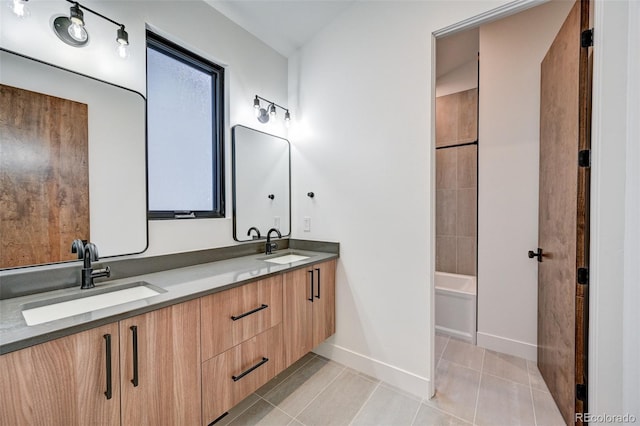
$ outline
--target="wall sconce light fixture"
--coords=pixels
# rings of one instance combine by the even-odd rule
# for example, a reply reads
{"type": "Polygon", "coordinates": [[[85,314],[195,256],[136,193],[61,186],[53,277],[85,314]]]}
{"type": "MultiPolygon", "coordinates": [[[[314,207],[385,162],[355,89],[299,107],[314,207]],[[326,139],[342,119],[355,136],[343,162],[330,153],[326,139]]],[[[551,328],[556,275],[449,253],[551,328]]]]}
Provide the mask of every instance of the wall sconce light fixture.
{"type": "Polygon", "coordinates": [[[9,0],[6,5],[12,10],[13,14],[20,18],[27,18],[30,14],[27,4],[28,0],[9,0]]]}
{"type": "Polygon", "coordinates": [[[276,107],[281,109],[285,111],[284,120],[286,126],[289,127],[291,119],[290,113],[288,109],[271,101],[256,95],[253,104],[255,112],[257,118],[261,123],[265,123],[269,122],[270,118],[275,119],[276,115],[276,107]],[[262,108],[260,100],[266,102],[267,106],[264,108],[262,108]]]}
{"type": "MultiPolygon", "coordinates": [[[[74,47],[83,47],[89,42],[89,35],[85,26],[84,15],[83,10],[91,13],[117,26],[117,38],[116,36],[117,48],[116,50],[120,58],[125,59],[129,56],[128,47],[129,43],[128,34],[125,30],[125,26],[77,2],[70,0],[66,1],[72,4],[69,17],[64,16],[60,16],[54,19],[53,24],[53,29],[57,36],[65,43],[74,47]]],[[[13,0],[15,2],[26,1],[28,0],[13,0]]]]}

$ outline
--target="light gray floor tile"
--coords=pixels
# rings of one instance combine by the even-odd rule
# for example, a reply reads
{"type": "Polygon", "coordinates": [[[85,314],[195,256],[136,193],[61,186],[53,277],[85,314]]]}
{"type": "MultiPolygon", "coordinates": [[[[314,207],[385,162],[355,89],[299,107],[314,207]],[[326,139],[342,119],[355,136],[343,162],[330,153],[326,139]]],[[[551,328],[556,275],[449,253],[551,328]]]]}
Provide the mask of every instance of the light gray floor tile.
{"type": "Polygon", "coordinates": [[[273,406],[264,400],[260,399],[229,424],[229,426],[251,426],[255,425],[272,426],[285,426],[291,422],[292,418],[277,408],[273,406]]]}
{"type": "MultiPolygon", "coordinates": [[[[256,394],[252,394],[243,400],[238,404],[228,411],[228,414],[215,424],[217,426],[226,426],[239,416],[250,407],[260,399],[256,394]]],[[[212,421],[215,419],[211,419],[208,421],[212,421]]]]}
{"type": "Polygon", "coordinates": [[[452,414],[466,421],[472,422],[474,417],[475,408],[480,382],[480,372],[448,361],[442,358],[436,370],[436,395],[432,399],[425,401],[425,404],[442,410],[452,414]]]}
{"type": "Polygon", "coordinates": [[[448,361],[479,371],[481,371],[484,353],[484,349],[474,345],[452,338],[450,338],[443,353],[442,358],[448,361]]]}
{"type": "Polygon", "coordinates": [[[290,415],[295,417],[330,383],[344,370],[343,366],[334,362],[325,359],[321,357],[315,357],[305,364],[293,374],[265,395],[264,398],[290,415]]]}
{"type": "Polygon", "coordinates": [[[398,392],[386,386],[380,385],[375,390],[356,417],[351,425],[369,425],[373,426],[382,425],[392,426],[396,425],[401,426],[410,425],[420,405],[420,401],[415,398],[410,397],[403,393],[398,392]]]}
{"type": "Polygon", "coordinates": [[[490,374],[509,380],[528,386],[529,386],[529,376],[527,362],[525,359],[509,355],[488,350],[486,350],[485,353],[483,368],[482,372],[490,374]]]}
{"type": "Polygon", "coordinates": [[[477,410],[474,423],[480,426],[485,425],[528,425],[535,426],[532,400],[530,387],[522,385],[487,374],[483,374],[479,392],[477,410]]]}
{"type": "Polygon", "coordinates": [[[300,368],[312,359],[316,357],[315,353],[310,352],[297,361],[260,388],[254,393],[256,393],[261,396],[264,396],[278,385],[283,381],[293,374],[300,368]]]}
{"type": "Polygon", "coordinates": [[[295,419],[293,419],[289,424],[288,426],[304,426],[304,425],[295,419]]]}
{"type": "Polygon", "coordinates": [[[442,335],[436,333],[435,338],[435,362],[436,366],[443,353],[448,342],[449,338],[448,336],[442,335]]]}
{"type": "Polygon", "coordinates": [[[563,426],[566,424],[550,393],[532,390],[533,401],[536,418],[536,424],[539,426],[563,426]]]}
{"type": "Polygon", "coordinates": [[[527,361],[527,365],[529,374],[530,382],[532,389],[538,390],[546,392],[549,392],[548,388],[538,368],[536,363],[532,361],[527,361]]]}
{"type": "Polygon", "coordinates": [[[437,409],[421,403],[418,413],[413,423],[414,426],[456,426],[469,425],[471,424],[437,409]]]}
{"type": "Polygon", "coordinates": [[[313,426],[317,426],[346,425],[354,418],[364,403],[369,397],[377,385],[349,371],[345,371],[325,389],[297,418],[301,422],[306,425],[313,426]]]}

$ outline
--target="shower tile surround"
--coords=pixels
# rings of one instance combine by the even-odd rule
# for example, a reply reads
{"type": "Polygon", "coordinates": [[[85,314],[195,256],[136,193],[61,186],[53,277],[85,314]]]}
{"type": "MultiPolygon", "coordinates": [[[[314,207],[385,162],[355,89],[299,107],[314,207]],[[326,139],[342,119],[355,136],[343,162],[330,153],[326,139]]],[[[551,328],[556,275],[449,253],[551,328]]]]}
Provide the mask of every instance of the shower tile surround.
{"type": "Polygon", "coordinates": [[[451,146],[477,141],[477,88],[436,98],[436,147],[447,147],[436,150],[436,271],[471,275],[476,275],[477,195],[477,145],[455,147],[451,146]]]}

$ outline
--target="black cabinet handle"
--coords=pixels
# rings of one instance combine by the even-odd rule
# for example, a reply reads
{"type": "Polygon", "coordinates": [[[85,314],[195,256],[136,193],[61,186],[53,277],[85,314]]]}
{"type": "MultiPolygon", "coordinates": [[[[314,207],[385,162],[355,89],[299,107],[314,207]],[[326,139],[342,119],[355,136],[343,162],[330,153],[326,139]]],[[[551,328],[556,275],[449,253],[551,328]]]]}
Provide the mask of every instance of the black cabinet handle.
{"type": "Polygon", "coordinates": [[[313,304],[314,282],[314,274],[312,270],[307,272],[310,274],[310,296],[307,300],[312,302],[313,304]]]}
{"type": "Polygon", "coordinates": [[[137,387],[139,383],[138,370],[138,345],[137,326],[131,326],[130,329],[132,332],[133,356],[133,377],[131,381],[134,387],[137,387]]]}
{"type": "Polygon", "coordinates": [[[105,395],[107,400],[112,399],[112,376],[111,353],[111,334],[106,334],[102,337],[104,337],[105,341],[106,353],[106,388],[105,395]]]}
{"type": "Polygon", "coordinates": [[[314,269],[317,271],[317,282],[318,280],[317,287],[317,293],[315,297],[318,299],[320,299],[320,292],[321,282],[320,269],[318,268],[314,269]]]}
{"type": "Polygon", "coordinates": [[[236,376],[232,376],[232,379],[234,382],[239,380],[243,378],[244,377],[269,361],[269,359],[263,356],[262,360],[247,370],[236,376]]]}
{"type": "Polygon", "coordinates": [[[260,305],[262,306],[256,308],[252,310],[237,316],[230,316],[231,320],[236,321],[249,315],[253,314],[269,307],[265,304],[260,305]]]}

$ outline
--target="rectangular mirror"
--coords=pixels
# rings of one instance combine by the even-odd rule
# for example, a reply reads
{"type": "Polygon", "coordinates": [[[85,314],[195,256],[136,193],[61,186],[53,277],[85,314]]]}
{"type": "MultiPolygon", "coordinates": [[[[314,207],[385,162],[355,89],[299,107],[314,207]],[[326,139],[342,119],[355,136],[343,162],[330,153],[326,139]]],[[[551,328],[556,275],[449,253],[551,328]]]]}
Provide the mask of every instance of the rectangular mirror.
{"type": "Polygon", "coordinates": [[[4,98],[0,105],[0,201],[2,225],[2,269],[73,260],[76,256],[71,254],[71,242],[76,238],[89,240],[98,246],[100,258],[143,252],[147,246],[146,153],[146,99],[139,93],[8,51],[0,48],[0,77],[4,98]]]}
{"type": "Polygon", "coordinates": [[[262,237],[266,238],[268,230],[272,228],[278,229],[283,237],[290,235],[290,143],[285,139],[246,127],[238,125],[232,128],[233,150],[233,198],[234,240],[239,241],[252,241],[257,233],[248,234],[249,229],[253,227],[258,229],[262,237]]]}

